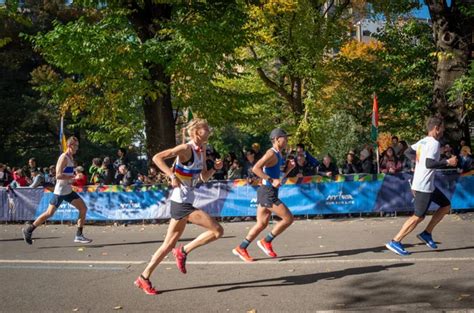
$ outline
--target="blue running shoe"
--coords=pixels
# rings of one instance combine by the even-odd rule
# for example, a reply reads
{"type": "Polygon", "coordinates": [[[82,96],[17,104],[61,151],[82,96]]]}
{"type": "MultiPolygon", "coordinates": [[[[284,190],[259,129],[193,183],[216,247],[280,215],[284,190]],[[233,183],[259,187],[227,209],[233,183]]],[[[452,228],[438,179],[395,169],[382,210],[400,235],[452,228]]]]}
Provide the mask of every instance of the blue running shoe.
{"type": "Polygon", "coordinates": [[[410,255],[410,253],[404,249],[403,244],[402,246],[401,242],[397,242],[392,240],[385,245],[388,249],[397,254],[401,256],[405,256],[410,255]]]}
{"type": "Polygon", "coordinates": [[[419,239],[432,249],[437,249],[438,247],[434,240],[433,239],[431,234],[425,231],[417,235],[418,240],[419,239]]]}

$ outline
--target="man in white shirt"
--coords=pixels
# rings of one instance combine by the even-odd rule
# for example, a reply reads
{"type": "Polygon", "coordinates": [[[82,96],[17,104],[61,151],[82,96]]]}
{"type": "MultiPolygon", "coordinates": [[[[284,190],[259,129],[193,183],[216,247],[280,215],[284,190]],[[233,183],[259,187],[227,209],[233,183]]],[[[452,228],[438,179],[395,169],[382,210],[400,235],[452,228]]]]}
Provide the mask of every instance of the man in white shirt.
{"type": "Polygon", "coordinates": [[[413,231],[419,223],[423,221],[431,202],[434,202],[439,205],[439,209],[434,213],[430,222],[422,233],[416,236],[429,247],[433,249],[437,248],[436,242],[433,239],[431,234],[434,228],[450,210],[450,200],[434,185],[435,170],[448,166],[455,167],[457,164],[457,159],[455,155],[448,159],[440,159],[440,144],[438,140],[443,136],[444,128],[444,124],[442,119],[438,117],[431,117],[428,121],[427,125],[428,135],[410,147],[416,152],[416,165],[412,185],[412,189],[414,196],[414,202],[415,210],[414,215],[406,221],[399,232],[391,241],[386,244],[387,248],[397,254],[403,256],[411,254],[404,249],[400,241],[413,231]]]}

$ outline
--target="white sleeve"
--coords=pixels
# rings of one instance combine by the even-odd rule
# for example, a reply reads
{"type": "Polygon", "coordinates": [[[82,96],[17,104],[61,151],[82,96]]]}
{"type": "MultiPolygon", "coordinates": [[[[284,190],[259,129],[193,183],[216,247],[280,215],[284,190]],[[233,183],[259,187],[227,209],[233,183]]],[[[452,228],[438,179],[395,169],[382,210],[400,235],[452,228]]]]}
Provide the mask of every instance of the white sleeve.
{"type": "Polygon", "coordinates": [[[418,146],[418,142],[416,143],[412,145],[411,144],[411,149],[415,150],[416,151],[418,146]]]}

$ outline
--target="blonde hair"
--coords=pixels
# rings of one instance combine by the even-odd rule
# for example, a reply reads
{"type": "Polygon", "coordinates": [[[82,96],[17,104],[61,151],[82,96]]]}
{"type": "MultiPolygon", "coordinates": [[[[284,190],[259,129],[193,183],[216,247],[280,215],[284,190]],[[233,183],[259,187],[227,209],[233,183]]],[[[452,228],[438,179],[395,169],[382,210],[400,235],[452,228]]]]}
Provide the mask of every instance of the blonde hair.
{"type": "Polygon", "coordinates": [[[67,139],[67,144],[68,146],[75,142],[78,142],[78,139],[74,136],[72,136],[67,139]]]}
{"type": "Polygon", "coordinates": [[[207,120],[199,118],[195,118],[189,122],[186,128],[189,136],[192,136],[198,129],[205,128],[203,127],[209,128],[209,126],[207,120]]]}

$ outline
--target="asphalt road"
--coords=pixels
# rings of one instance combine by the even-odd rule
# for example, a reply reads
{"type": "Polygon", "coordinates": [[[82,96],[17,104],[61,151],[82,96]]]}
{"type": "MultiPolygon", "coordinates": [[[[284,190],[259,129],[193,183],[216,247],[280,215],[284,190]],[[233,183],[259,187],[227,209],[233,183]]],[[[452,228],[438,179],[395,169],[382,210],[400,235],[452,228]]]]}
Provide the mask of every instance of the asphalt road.
{"type": "MultiPolygon", "coordinates": [[[[26,245],[21,238],[21,225],[0,225],[0,312],[211,312],[313,312],[317,311],[430,312],[474,312],[474,213],[447,216],[435,231],[434,237],[439,243],[439,250],[431,250],[414,236],[427,222],[403,241],[412,255],[402,258],[387,250],[384,245],[399,229],[407,217],[387,218],[299,220],[273,242],[279,258],[269,260],[253,243],[248,250],[259,261],[249,264],[241,261],[230,252],[239,243],[253,222],[224,223],[224,238],[192,252],[188,258],[188,274],[184,275],[178,271],[171,255],[157,269],[151,279],[161,293],[156,296],[147,296],[132,284],[163,239],[168,225],[86,226],[84,233],[95,240],[92,244],[73,244],[74,226],[48,225],[37,229],[34,234],[35,241],[32,246],[26,245]]],[[[189,241],[202,231],[193,225],[188,225],[181,242],[189,241]]]]}

